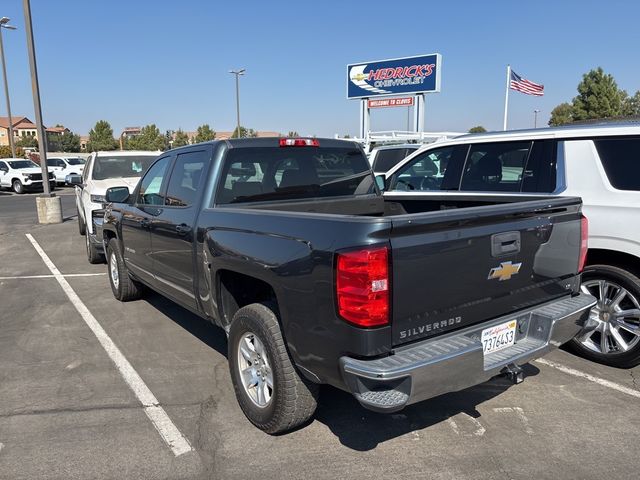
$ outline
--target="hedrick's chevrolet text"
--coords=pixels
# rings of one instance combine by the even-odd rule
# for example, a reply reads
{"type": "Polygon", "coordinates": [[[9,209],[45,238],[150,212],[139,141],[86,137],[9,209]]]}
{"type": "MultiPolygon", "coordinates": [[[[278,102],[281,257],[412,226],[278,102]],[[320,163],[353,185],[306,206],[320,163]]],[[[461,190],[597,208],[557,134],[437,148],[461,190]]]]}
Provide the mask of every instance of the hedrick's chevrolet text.
{"type": "Polygon", "coordinates": [[[581,329],[595,298],[579,289],[587,246],[587,220],[581,213],[581,200],[575,197],[501,196],[499,200],[440,197],[382,196],[361,146],[351,142],[331,139],[273,138],[216,141],[179,148],[160,155],[149,167],[132,193],[125,185],[107,189],[103,237],[112,292],[121,302],[140,298],[146,285],[223,329],[228,335],[228,357],[232,382],[242,411],[257,427],[271,434],[288,430],[305,422],[314,414],[320,384],[329,384],[351,393],[364,407],[381,412],[395,412],[410,404],[477,384],[504,373],[516,381],[522,380],[521,365],[572,339],[581,329]]]}

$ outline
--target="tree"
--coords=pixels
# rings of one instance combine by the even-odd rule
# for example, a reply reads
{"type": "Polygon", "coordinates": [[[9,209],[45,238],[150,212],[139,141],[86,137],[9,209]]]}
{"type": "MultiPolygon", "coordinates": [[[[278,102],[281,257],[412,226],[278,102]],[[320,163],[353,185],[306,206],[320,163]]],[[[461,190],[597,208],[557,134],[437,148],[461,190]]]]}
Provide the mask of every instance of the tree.
{"type": "Polygon", "coordinates": [[[69,152],[73,153],[80,152],[81,148],[80,136],[70,131],[63,134],[51,134],[47,133],[47,147],[49,151],[69,152]]]}
{"type": "Polygon", "coordinates": [[[165,146],[165,139],[163,135],[155,124],[152,124],[142,127],[140,134],[131,137],[127,139],[124,146],[125,150],[147,150],[151,151],[158,150],[163,150],[165,146]]]}
{"type": "Polygon", "coordinates": [[[468,133],[482,133],[487,131],[483,126],[479,125],[477,126],[475,126],[469,129],[468,133]]]}
{"type": "Polygon", "coordinates": [[[89,131],[89,140],[87,146],[87,151],[110,150],[114,150],[118,147],[118,143],[113,136],[113,131],[109,123],[104,120],[100,120],[95,124],[94,128],[89,131]]]}
{"type": "Polygon", "coordinates": [[[623,92],[622,111],[622,115],[627,116],[640,116],[640,89],[633,96],[629,97],[625,90],[623,92]]]}
{"type": "MultiPolygon", "coordinates": [[[[12,158],[12,152],[10,146],[6,145],[7,146],[0,146],[0,158],[12,158]]],[[[18,158],[22,158],[24,154],[23,149],[18,147],[16,147],[16,157],[18,158]]]]}
{"type": "Polygon", "coordinates": [[[187,134],[182,130],[178,129],[175,133],[173,141],[173,146],[174,148],[184,146],[189,144],[189,138],[187,134]]]}
{"type": "Polygon", "coordinates": [[[574,121],[614,117],[622,115],[622,101],[625,94],[619,89],[612,75],[604,73],[603,68],[599,67],[583,75],[583,79],[578,86],[578,95],[573,99],[572,108],[572,117],[574,121]]]}
{"type": "Polygon", "coordinates": [[[567,124],[573,122],[573,106],[570,104],[565,102],[560,104],[554,108],[551,112],[550,119],[548,123],[549,126],[558,126],[567,124]]]}
{"type": "MultiPolygon", "coordinates": [[[[240,137],[243,138],[254,138],[258,136],[256,131],[252,129],[248,128],[250,129],[240,126],[240,137]]],[[[231,138],[238,138],[238,128],[236,127],[233,132],[231,138]]]]}
{"type": "Polygon", "coordinates": [[[212,130],[208,124],[203,124],[197,128],[195,139],[195,143],[199,143],[214,140],[216,135],[216,132],[212,130]]]}
{"type": "Polygon", "coordinates": [[[38,141],[35,136],[31,135],[26,135],[28,136],[20,137],[20,138],[15,144],[16,147],[27,148],[37,148],[38,146],[38,141]]]}

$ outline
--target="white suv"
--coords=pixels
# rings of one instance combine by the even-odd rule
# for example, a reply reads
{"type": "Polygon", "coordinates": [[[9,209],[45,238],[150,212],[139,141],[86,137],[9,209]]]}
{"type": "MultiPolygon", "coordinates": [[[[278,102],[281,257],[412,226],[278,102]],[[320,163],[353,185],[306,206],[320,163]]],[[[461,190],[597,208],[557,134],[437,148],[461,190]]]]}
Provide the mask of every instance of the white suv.
{"type": "MultiPolygon", "coordinates": [[[[26,191],[43,190],[42,171],[40,166],[34,162],[30,160],[15,158],[0,159],[0,187],[11,188],[16,194],[21,194],[26,191]]],[[[55,187],[55,178],[53,173],[49,171],[50,186],[53,190],[55,187]]]]}
{"type": "Polygon", "coordinates": [[[481,204],[503,194],[580,196],[583,200],[583,211],[589,222],[589,248],[582,288],[598,298],[598,302],[582,332],[569,345],[585,357],[613,366],[628,367],[640,364],[640,125],[609,124],[553,128],[468,135],[426,146],[408,157],[385,174],[385,196],[444,196],[455,209],[455,196],[473,197],[481,204]]]}
{"type": "Polygon", "coordinates": [[[57,184],[65,184],[67,175],[81,175],[84,169],[85,160],[78,157],[47,157],[47,164],[49,171],[54,173],[57,184]]]}
{"type": "Polygon", "coordinates": [[[105,194],[107,189],[114,186],[128,186],[129,190],[133,191],[140,177],[149,165],[161,152],[141,151],[102,151],[92,153],[88,159],[81,177],[77,175],[69,175],[66,182],[76,186],[76,201],[78,216],[79,233],[86,236],[86,246],[88,261],[92,263],[99,263],[104,261],[104,251],[102,241],[102,224],[104,212],[105,194]]]}

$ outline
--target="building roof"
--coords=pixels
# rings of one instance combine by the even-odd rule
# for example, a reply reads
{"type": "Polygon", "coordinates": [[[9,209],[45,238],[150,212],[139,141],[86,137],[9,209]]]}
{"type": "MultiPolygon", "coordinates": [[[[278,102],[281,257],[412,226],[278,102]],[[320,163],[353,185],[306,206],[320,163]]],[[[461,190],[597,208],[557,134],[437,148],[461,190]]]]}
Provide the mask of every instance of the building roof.
{"type": "Polygon", "coordinates": [[[51,127],[44,129],[49,133],[60,133],[58,134],[64,133],[70,131],[69,129],[63,126],[59,127],[51,127]]]}
{"type": "MultiPolygon", "coordinates": [[[[38,127],[27,117],[21,116],[13,116],[12,119],[13,124],[13,128],[25,128],[34,129],[38,127]]],[[[0,117],[0,127],[5,128],[9,128],[9,122],[8,117],[0,117]]]]}

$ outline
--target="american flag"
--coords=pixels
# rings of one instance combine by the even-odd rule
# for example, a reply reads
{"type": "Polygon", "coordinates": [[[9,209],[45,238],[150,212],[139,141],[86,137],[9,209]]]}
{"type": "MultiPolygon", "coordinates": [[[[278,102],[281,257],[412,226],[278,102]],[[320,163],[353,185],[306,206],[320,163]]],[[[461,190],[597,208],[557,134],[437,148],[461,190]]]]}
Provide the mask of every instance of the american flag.
{"type": "Polygon", "coordinates": [[[539,96],[544,96],[544,85],[538,84],[535,83],[523,78],[512,70],[510,72],[510,88],[525,94],[539,96]]]}

